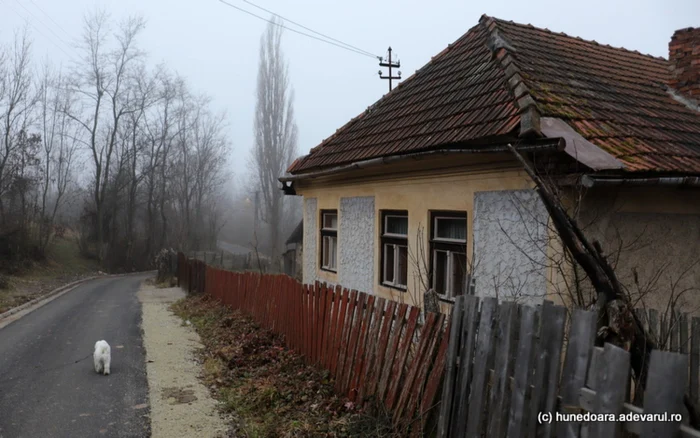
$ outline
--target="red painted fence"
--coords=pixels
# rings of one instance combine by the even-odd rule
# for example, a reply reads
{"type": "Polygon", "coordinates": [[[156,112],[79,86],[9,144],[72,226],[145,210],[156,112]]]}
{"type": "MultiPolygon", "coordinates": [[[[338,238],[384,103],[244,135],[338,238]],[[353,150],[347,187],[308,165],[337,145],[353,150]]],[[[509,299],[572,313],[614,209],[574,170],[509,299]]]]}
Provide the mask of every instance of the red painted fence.
{"type": "Polygon", "coordinates": [[[239,309],[249,314],[263,327],[283,336],[288,347],[302,355],[307,363],[323,367],[335,378],[335,390],[360,406],[370,400],[383,402],[392,414],[396,424],[411,426],[412,433],[418,435],[431,424],[443,374],[449,337],[444,315],[431,313],[421,322],[419,308],[337,286],[332,288],[324,284],[304,285],[285,275],[266,275],[225,271],[213,268],[179,254],[178,259],[178,284],[187,290],[208,293],[232,309],[239,309]]]}

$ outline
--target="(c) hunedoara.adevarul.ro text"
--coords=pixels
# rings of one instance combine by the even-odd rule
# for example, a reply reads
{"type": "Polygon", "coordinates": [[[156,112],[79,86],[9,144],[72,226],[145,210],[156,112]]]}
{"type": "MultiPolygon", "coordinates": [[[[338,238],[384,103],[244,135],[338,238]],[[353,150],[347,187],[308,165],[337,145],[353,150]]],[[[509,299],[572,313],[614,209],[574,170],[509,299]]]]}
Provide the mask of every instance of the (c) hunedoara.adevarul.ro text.
{"type": "Polygon", "coordinates": [[[682,414],[663,412],[665,413],[640,413],[604,414],[587,412],[583,413],[563,413],[557,412],[553,413],[545,412],[538,413],[538,421],[540,424],[556,422],[682,422],[682,414]]]}

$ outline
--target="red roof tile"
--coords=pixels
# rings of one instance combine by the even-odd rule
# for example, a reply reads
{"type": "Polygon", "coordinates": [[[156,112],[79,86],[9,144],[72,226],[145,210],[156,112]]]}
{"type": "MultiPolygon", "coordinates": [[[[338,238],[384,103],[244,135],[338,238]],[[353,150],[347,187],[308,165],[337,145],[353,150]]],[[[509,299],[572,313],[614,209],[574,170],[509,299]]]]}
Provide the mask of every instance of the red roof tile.
{"type": "Polygon", "coordinates": [[[525,25],[499,20],[484,16],[479,23],[399,86],[290,166],[289,171],[296,174],[349,163],[353,161],[426,150],[498,136],[517,137],[522,113],[532,109],[542,116],[563,119],[581,135],[623,162],[627,172],[700,173],[700,113],[675,100],[665,89],[670,75],[668,61],[525,25]]]}

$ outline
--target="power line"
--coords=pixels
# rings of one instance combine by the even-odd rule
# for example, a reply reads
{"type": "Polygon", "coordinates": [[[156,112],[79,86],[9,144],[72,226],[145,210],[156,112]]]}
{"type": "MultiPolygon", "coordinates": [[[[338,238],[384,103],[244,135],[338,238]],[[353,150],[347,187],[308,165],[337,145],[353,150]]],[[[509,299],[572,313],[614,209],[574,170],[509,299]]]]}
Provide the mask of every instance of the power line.
{"type": "Polygon", "coordinates": [[[28,13],[36,20],[53,34],[59,40],[68,47],[70,47],[70,44],[66,43],[66,41],[61,38],[57,33],[53,31],[53,29],[44,22],[23,5],[19,0],[14,0],[18,4],[28,13]]]}
{"type": "Polygon", "coordinates": [[[370,54],[363,51],[354,49],[347,46],[341,45],[328,40],[317,37],[288,27],[281,24],[260,16],[256,14],[244,9],[234,5],[224,0],[218,0],[222,3],[230,7],[250,15],[259,19],[296,33],[334,46],[356,53],[361,55],[366,56],[373,58],[380,58],[370,54]]]}
{"type": "Polygon", "coordinates": [[[271,14],[293,24],[313,33],[346,46],[353,49],[364,53],[370,56],[377,58],[382,58],[377,56],[372,53],[351,45],[339,40],[314,30],[296,22],[286,18],[274,12],[260,6],[248,0],[241,0],[244,2],[254,7],[271,14]]]}
{"type": "Polygon", "coordinates": [[[48,40],[53,44],[67,56],[70,60],[75,62],[75,59],[60,45],[53,39],[44,33],[37,27],[32,24],[27,18],[23,16],[15,9],[8,3],[6,2],[7,6],[19,17],[23,20],[37,32],[48,40]]]}
{"type": "Polygon", "coordinates": [[[40,7],[37,3],[34,2],[34,0],[28,0],[38,9],[52,22],[69,38],[73,38],[63,27],[52,18],[50,14],[46,13],[44,9],[40,7]]]}

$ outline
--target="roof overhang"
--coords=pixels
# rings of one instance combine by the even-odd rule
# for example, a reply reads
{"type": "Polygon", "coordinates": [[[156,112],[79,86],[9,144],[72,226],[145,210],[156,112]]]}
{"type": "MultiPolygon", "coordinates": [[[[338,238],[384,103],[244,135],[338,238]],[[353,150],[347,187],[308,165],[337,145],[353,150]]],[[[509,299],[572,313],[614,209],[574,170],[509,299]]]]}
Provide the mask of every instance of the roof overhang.
{"type": "MultiPolygon", "coordinates": [[[[319,178],[344,174],[352,171],[377,167],[407,160],[417,160],[441,155],[456,154],[477,154],[510,152],[506,143],[501,143],[485,146],[455,147],[424,151],[406,154],[382,157],[359,161],[335,167],[278,178],[286,195],[297,195],[294,186],[295,181],[310,180],[319,178]]],[[[528,143],[517,146],[518,150],[524,152],[563,151],[565,147],[564,141],[559,138],[547,138],[527,141],[528,143]]]]}

